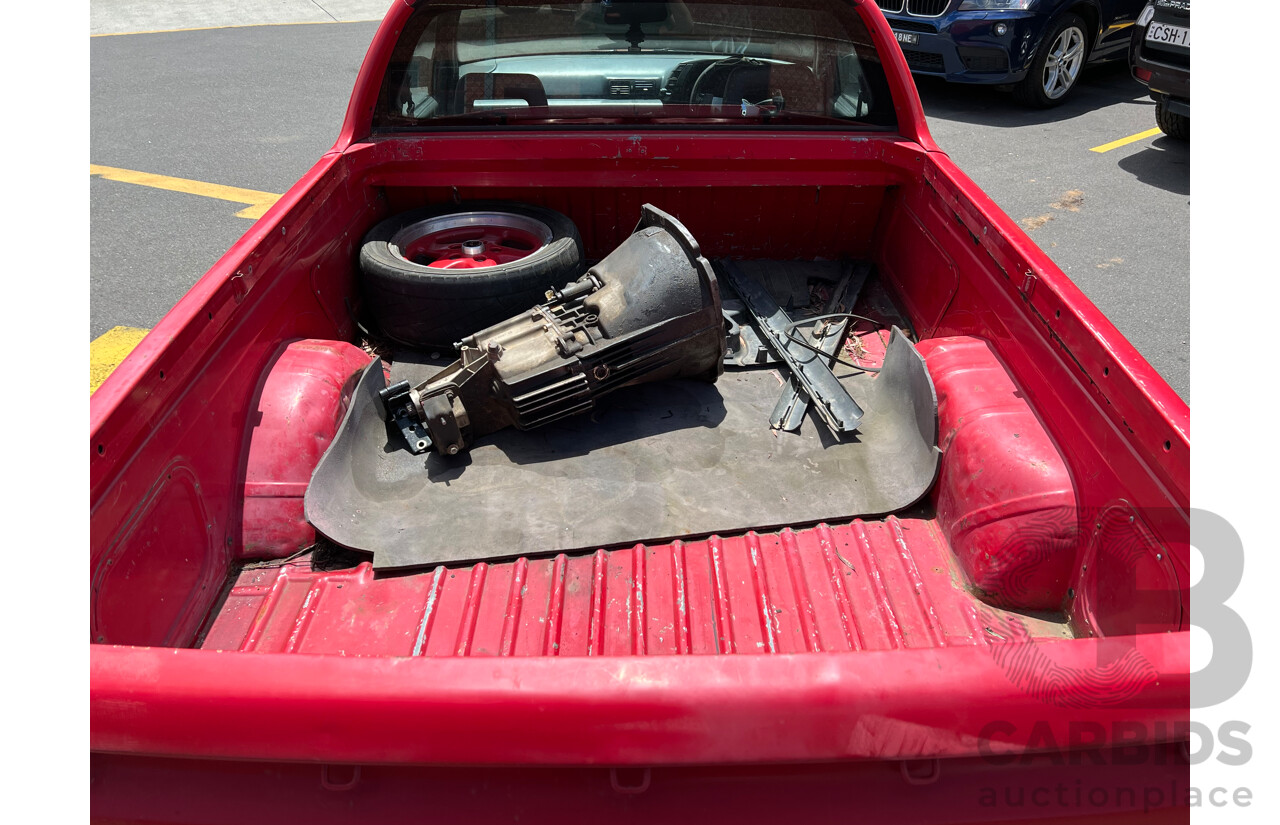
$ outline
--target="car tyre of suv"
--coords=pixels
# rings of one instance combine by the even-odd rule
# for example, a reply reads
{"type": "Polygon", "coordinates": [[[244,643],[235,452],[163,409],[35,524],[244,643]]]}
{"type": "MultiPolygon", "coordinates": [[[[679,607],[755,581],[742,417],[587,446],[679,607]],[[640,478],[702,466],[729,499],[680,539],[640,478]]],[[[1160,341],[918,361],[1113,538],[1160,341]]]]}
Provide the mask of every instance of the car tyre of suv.
{"type": "Polygon", "coordinates": [[[1050,108],[1061,104],[1076,86],[1088,58],[1089,46],[1086,22],[1075,13],[1067,13],[1058,18],[1050,27],[1038,48],[1026,77],[1012,88],[1014,99],[1020,104],[1036,108],[1050,108]]]}
{"type": "Polygon", "coordinates": [[[1156,121],[1158,126],[1165,135],[1178,140],[1189,140],[1189,117],[1170,111],[1168,107],[1168,99],[1160,96],[1156,103],[1156,121]]]}
{"type": "Polygon", "coordinates": [[[521,203],[476,201],[443,207],[431,207],[398,214],[378,223],[363,239],[359,257],[365,309],[379,334],[407,346],[448,349],[459,340],[544,301],[547,289],[560,286],[578,276],[583,259],[582,242],[577,228],[569,218],[550,209],[521,203]]]}

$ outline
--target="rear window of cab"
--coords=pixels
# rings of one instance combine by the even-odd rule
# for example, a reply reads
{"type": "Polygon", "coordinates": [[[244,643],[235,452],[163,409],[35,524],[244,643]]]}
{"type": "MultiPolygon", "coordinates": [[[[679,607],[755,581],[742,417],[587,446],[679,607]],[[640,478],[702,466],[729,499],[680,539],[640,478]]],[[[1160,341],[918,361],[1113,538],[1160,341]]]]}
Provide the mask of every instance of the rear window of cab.
{"type": "Polygon", "coordinates": [[[879,57],[856,9],[841,0],[784,1],[763,5],[728,2],[627,2],[623,0],[550,4],[508,0],[504,2],[420,3],[401,34],[384,78],[374,122],[376,132],[626,125],[763,128],[827,128],[886,131],[897,129],[893,105],[879,57]]]}

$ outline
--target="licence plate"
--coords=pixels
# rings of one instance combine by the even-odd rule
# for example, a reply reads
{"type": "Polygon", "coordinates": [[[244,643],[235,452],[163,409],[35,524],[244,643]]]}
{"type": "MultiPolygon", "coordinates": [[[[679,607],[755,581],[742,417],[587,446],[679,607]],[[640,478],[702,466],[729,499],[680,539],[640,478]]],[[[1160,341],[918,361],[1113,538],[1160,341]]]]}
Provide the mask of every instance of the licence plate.
{"type": "Polygon", "coordinates": [[[1152,22],[1149,26],[1146,36],[1148,42],[1184,47],[1189,49],[1189,35],[1190,31],[1188,27],[1175,26],[1156,22],[1152,22]]]}
{"type": "Polygon", "coordinates": [[[919,34],[913,33],[895,31],[895,35],[898,42],[902,44],[913,45],[918,44],[919,40],[919,34]]]}

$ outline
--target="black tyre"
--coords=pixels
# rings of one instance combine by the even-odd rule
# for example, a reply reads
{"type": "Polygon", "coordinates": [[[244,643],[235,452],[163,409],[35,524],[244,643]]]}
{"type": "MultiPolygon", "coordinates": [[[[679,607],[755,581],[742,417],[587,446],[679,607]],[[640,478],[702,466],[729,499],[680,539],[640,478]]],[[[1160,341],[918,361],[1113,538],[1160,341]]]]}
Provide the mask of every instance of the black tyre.
{"type": "Polygon", "coordinates": [[[1018,103],[1035,108],[1050,108],[1061,104],[1076,86],[1088,58],[1089,42],[1085,20],[1073,13],[1066,13],[1054,21],[1038,48],[1027,76],[1013,88],[1013,96],[1018,103]]]}
{"type": "Polygon", "coordinates": [[[1161,131],[1172,138],[1180,140],[1189,140],[1189,117],[1169,111],[1166,98],[1161,97],[1156,104],[1156,122],[1161,131]]]}
{"type": "Polygon", "coordinates": [[[562,285],[577,276],[582,262],[582,243],[575,225],[561,213],[537,206],[507,202],[474,202],[444,207],[431,207],[398,214],[378,224],[365,236],[359,256],[366,309],[382,335],[409,346],[448,348],[458,340],[542,302],[547,289],[562,285]]]}

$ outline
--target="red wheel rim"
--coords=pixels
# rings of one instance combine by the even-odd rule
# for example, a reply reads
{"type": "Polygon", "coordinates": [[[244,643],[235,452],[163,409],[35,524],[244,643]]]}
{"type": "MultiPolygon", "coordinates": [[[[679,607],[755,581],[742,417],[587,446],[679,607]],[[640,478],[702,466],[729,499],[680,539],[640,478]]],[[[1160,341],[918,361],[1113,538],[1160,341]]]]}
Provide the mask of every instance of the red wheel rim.
{"type": "Polygon", "coordinates": [[[407,262],[436,269],[464,270],[485,269],[521,260],[545,248],[553,236],[547,225],[536,219],[512,213],[477,211],[450,214],[426,219],[413,223],[397,232],[389,243],[392,253],[407,262]]]}

